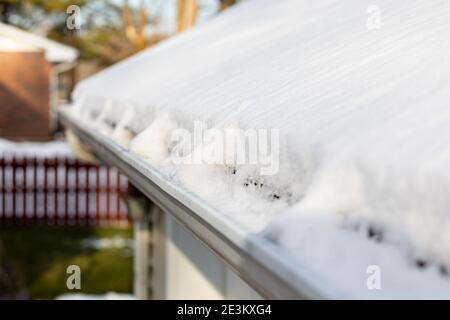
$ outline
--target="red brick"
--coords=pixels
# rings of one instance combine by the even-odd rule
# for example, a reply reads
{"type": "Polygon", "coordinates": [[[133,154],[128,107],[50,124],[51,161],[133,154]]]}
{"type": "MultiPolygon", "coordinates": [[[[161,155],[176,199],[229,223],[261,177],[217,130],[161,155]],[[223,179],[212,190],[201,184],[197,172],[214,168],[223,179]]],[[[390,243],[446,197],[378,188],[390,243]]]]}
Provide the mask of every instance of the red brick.
{"type": "Polygon", "coordinates": [[[50,138],[49,117],[49,108],[50,98],[49,94],[51,65],[45,59],[43,52],[0,52],[0,137],[15,140],[44,140],[50,138]]]}

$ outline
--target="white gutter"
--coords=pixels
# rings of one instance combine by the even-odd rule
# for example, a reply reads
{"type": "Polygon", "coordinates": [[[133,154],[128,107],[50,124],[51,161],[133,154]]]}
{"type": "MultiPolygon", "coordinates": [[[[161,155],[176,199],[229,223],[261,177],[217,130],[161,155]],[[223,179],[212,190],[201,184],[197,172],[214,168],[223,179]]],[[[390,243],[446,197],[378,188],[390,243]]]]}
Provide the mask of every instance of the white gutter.
{"type": "Polygon", "coordinates": [[[148,163],[138,158],[116,143],[92,129],[85,126],[72,116],[66,108],[60,108],[58,112],[59,118],[63,125],[72,130],[82,142],[86,144],[99,159],[105,163],[116,167],[127,176],[131,183],[165,212],[170,214],[233,270],[256,291],[262,296],[269,299],[341,299],[348,298],[344,293],[331,286],[307,266],[294,260],[269,241],[261,237],[249,236],[235,223],[227,219],[216,210],[194,194],[188,192],[176,184],[168,180],[154,167],[148,163]]]}

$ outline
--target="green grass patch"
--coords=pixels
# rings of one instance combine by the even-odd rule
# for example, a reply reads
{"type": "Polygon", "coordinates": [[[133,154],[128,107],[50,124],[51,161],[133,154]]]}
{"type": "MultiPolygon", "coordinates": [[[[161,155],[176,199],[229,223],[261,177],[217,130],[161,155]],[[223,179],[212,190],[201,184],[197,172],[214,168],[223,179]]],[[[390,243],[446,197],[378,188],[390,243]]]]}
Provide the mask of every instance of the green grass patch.
{"type": "Polygon", "coordinates": [[[53,226],[26,226],[18,227],[0,228],[0,240],[3,245],[6,257],[18,276],[19,285],[34,299],[51,299],[62,294],[71,293],[97,294],[112,291],[123,293],[132,293],[133,265],[132,249],[127,247],[121,248],[111,248],[99,249],[82,247],[81,242],[87,238],[107,238],[122,237],[126,239],[132,239],[132,229],[98,228],[73,226],[69,227],[53,226]],[[69,265],[78,265],[81,270],[81,290],[68,290],[66,284],[67,276],[66,270],[69,265]]]}

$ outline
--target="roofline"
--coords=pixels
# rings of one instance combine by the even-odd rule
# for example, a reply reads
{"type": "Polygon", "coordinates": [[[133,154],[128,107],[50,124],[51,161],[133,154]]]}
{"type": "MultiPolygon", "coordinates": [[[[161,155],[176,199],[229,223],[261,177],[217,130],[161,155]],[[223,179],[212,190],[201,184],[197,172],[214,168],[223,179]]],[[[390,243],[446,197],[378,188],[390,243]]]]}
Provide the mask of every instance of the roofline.
{"type": "Polygon", "coordinates": [[[0,35],[10,36],[14,39],[25,43],[38,49],[43,50],[46,54],[47,60],[53,63],[73,61],[77,59],[79,55],[79,51],[75,48],[72,47],[47,38],[42,36],[40,36],[14,26],[0,22],[0,35]],[[57,59],[53,58],[51,52],[48,52],[53,49],[64,51],[69,56],[73,57],[69,59],[57,59]]]}

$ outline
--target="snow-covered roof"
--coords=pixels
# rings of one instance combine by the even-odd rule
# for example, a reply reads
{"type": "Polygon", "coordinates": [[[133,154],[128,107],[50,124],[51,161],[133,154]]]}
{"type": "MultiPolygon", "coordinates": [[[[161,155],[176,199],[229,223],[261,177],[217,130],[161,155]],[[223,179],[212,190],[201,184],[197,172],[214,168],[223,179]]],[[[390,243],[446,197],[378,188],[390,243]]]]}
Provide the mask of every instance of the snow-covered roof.
{"type": "Polygon", "coordinates": [[[53,63],[64,62],[71,62],[77,59],[79,53],[77,49],[71,47],[20,29],[11,25],[0,23],[0,51],[37,51],[41,50],[45,51],[45,56],[48,61],[53,63]]]}
{"type": "MultiPolygon", "coordinates": [[[[80,83],[74,93],[75,104],[74,113],[88,125],[125,147],[130,154],[145,160],[164,175],[167,181],[175,182],[208,203],[248,233],[269,239],[284,253],[319,272],[328,282],[358,297],[370,298],[429,297],[450,298],[450,279],[446,275],[450,269],[450,128],[450,58],[450,2],[429,0],[401,1],[380,0],[375,3],[368,0],[331,1],[325,0],[247,0],[211,21],[134,56],[80,83]],[[254,166],[172,163],[172,152],[186,151],[171,140],[171,134],[179,128],[193,133],[196,119],[208,128],[277,129],[280,134],[279,171],[274,175],[263,176],[254,166]],[[380,275],[382,290],[376,290],[377,282],[369,283],[376,274],[380,275]]],[[[217,146],[209,140],[206,147],[213,149],[217,146]]]]}

